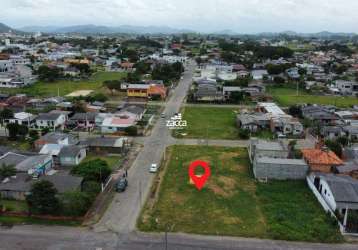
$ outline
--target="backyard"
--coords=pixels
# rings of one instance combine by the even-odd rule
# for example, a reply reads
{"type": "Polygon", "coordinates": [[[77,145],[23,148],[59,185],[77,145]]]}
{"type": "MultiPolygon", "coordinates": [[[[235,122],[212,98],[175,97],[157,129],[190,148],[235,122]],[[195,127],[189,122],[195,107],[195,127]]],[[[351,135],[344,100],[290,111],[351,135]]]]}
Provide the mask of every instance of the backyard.
{"type": "Polygon", "coordinates": [[[22,88],[17,89],[1,89],[0,92],[3,93],[15,94],[18,93],[23,93],[27,94],[31,96],[37,96],[44,97],[57,96],[59,92],[61,97],[74,91],[81,90],[93,90],[99,92],[106,93],[106,89],[102,85],[103,81],[110,80],[117,80],[124,77],[127,73],[115,72],[97,72],[88,80],[81,80],[77,81],[71,80],[61,80],[49,83],[40,81],[30,86],[22,88]]]}
{"type": "Polygon", "coordinates": [[[334,105],[341,107],[349,107],[353,105],[358,105],[358,98],[351,96],[344,97],[342,96],[334,96],[314,95],[310,94],[304,90],[300,89],[297,97],[297,92],[295,88],[281,87],[275,87],[273,88],[267,88],[268,93],[272,95],[275,101],[277,101],[280,105],[285,106],[289,106],[302,103],[311,104],[334,105]]]}
{"type": "Polygon", "coordinates": [[[182,130],[176,130],[173,136],[179,136],[185,134],[184,138],[192,138],[215,139],[238,139],[238,131],[236,125],[236,113],[239,111],[232,108],[198,107],[186,107],[183,111],[183,119],[187,121],[187,127],[182,130]]]}
{"type": "Polygon", "coordinates": [[[82,161],[84,162],[88,162],[92,161],[96,159],[100,159],[106,161],[109,167],[113,170],[119,167],[122,159],[122,157],[118,155],[99,155],[91,153],[86,156],[86,158],[82,161]]]}
{"type": "Polygon", "coordinates": [[[149,231],[162,232],[166,230],[177,232],[212,235],[221,235],[266,238],[286,240],[321,242],[341,242],[342,238],[334,221],[327,216],[306,185],[304,181],[275,181],[267,184],[254,182],[249,166],[248,156],[245,149],[218,147],[194,146],[174,146],[169,148],[167,154],[170,158],[166,167],[162,169],[164,175],[158,192],[148,200],[138,221],[138,228],[143,231],[149,231]],[[189,182],[188,171],[188,165],[193,161],[199,159],[209,162],[211,167],[211,176],[203,189],[199,191],[189,182]]]}
{"type": "MultiPolygon", "coordinates": [[[[53,225],[74,226],[78,226],[82,223],[79,221],[71,221],[51,220],[41,219],[30,217],[24,217],[8,216],[0,215],[0,226],[2,225],[6,226],[6,225],[10,226],[14,224],[36,224],[53,225]]],[[[0,209],[6,209],[6,211],[13,212],[23,212],[27,213],[28,211],[28,207],[26,201],[7,200],[1,199],[0,200],[0,209]]]]}

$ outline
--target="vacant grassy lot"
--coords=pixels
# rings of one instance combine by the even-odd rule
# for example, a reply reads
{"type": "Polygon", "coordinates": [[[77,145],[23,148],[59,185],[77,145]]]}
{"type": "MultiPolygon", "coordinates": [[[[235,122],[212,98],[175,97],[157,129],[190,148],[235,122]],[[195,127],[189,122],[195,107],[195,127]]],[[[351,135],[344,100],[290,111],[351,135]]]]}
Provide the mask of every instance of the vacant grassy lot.
{"type": "Polygon", "coordinates": [[[284,106],[288,106],[302,103],[311,104],[334,105],[340,107],[349,107],[358,104],[358,98],[354,97],[350,97],[328,96],[323,96],[311,95],[304,91],[300,90],[298,97],[295,89],[291,88],[284,87],[282,88],[272,88],[268,89],[268,91],[280,105],[284,106]]]}
{"type": "Polygon", "coordinates": [[[148,202],[138,222],[139,229],[145,231],[164,231],[167,226],[170,231],[214,235],[223,235],[309,241],[318,242],[338,242],[342,240],[334,223],[331,222],[307,187],[304,181],[274,182],[267,184],[259,184],[255,182],[249,170],[249,164],[246,150],[220,147],[190,146],[174,146],[169,149],[168,155],[171,155],[157,198],[156,202],[148,202]],[[210,162],[212,175],[202,191],[197,191],[193,185],[189,184],[188,165],[196,158],[210,162]]]}
{"type": "Polygon", "coordinates": [[[121,78],[125,76],[125,73],[115,72],[98,72],[93,75],[89,80],[79,80],[81,81],[64,80],[53,82],[44,82],[40,81],[30,86],[18,89],[1,89],[0,92],[3,93],[11,93],[9,94],[24,93],[33,96],[47,97],[52,96],[57,96],[59,90],[60,97],[66,95],[74,91],[81,90],[94,90],[97,92],[105,92],[106,90],[102,86],[103,81],[108,80],[116,80],[121,78]]]}
{"type": "Polygon", "coordinates": [[[196,107],[186,107],[183,113],[183,119],[187,121],[187,128],[182,130],[177,130],[176,133],[182,133],[187,134],[183,137],[188,138],[219,139],[238,139],[238,130],[236,126],[236,114],[237,110],[230,108],[196,107]]]}
{"type": "Polygon", "coordinates": [[[86,156],[86,157],[83,161],[83,162],[87,162],[92,161],[96,159],[100,159],[106,161],[109,166],[113,169],[114,169],[119,166],[120,163],[122,159],[122,157],[114,155],[98,155],[91,153],[86,156]]]}

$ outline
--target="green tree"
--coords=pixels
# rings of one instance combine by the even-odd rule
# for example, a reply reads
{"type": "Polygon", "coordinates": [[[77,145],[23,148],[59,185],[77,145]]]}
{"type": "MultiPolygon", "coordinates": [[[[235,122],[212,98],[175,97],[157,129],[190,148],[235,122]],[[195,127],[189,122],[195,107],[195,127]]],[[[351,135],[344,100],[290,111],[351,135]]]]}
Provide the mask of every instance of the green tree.
{"type": "Polygon", "coordinates": [[[30,130],[29,132],[30,142],[33,143],[37,140],[39,139],[39,134],[37,130],[30,130]]]}
{"type": "Polygon", "coordinates": [[[151,67],[152,66],[148,63],[144,61],[140,61],[138,62],[134,65],[134,69],[135,68],[137,73],[140,74],[146,74],[150,73],[151,67]]]}
{"type": "Polygon", "coordinates": [[[28,132],[28,130],[27,126],[18,124],[16,123],[9,123],[11,124],[7,124],[7,129],[9,132],[9,139],[12,140],[16,140],[19,136],[22,139],[24,139],[28,132]]]}
{"type": "Polygon", "coordinates": [[[297,117],[302,118],[303,116],[301,107],[297,105],[293,105],[289,107],[289,114],[295,117],[297,117]]]}
{"type": "Polygon", "coordinates": [[[340,143],[339,143],[335,141],[330,140],[326,140],[325,143],[325,145],[339,157],[341,158],[342,157],[343,149],[340,143]]]}
{"type": "Polygon", "coordinates": [[[3,164],[0,168],[0,177],[4,178],[2,179],[16,175],[16,169],[14,165],[7,165],[3,164]]]}
{"type": "Polygon", "coordinates": [[[58,192],[52,183],[48,181],[44,180],[39,181],[34,183],[30,190],[30,194],[26,198],[29,208],[29,212],[36,214],[55,215],[59,213],[60,209],[60,203],[57,197],[58,192]]]}
{"type": "Polygon", "coordinates": [[[125,133],[129,135],[130,136],[137,136],[138,132],[137,127],[135,126],[131,126],[126,128],[125,129],[125,133]]]}
{"type": "Polygon", "coordinates": [[[92,200],[90,195],[86,193],[78,191],[68,191],[70,192],[65,192],[61,197],[61,202],[63,206],[63,214],[67,216],[82,216],[87,212],[91,205],[93,200],[92,200]]]}
{"type": "Polygon", "coordinates": [[[239,134],[238,134],[240,139],[246,140],[250,138],[250,131],[247,129],[239,129],[239,134]]]}
{"type": "Polygon", "coordinates": [[[107,80],[103,82],[103,85],[108,88],[111,92],[113,96],[113,94],[114,90],[119,91],[121,90],[121,81],[117,80],[107,80]]]}
{"type": "Polygon", "coordinates": [[[89,181],[104,182],[111,173],[111,169],[108,165],[106,161],[100,159],[96,159],[91,161],[82,163],[72,168],[71,173],[75,175],[81,176],[83,177],[85,181],[89,181]]]}
{"type": "Polygon", "coordinates": [[[37,71],[38,77],[40,80],[45,81],[52,82],[58,79],[62,76],[62,72],[59,68],[55,67],[49,67],[45,65],[41,65],[37,71]]]}
{"type": "Polygon", "coordinates": [[[9,119],[14,117],[14,114],[12,110],[7,108],[3,109],[0,113],[1,124],[5,123],[4,122],[4,120],[9,119]]]}

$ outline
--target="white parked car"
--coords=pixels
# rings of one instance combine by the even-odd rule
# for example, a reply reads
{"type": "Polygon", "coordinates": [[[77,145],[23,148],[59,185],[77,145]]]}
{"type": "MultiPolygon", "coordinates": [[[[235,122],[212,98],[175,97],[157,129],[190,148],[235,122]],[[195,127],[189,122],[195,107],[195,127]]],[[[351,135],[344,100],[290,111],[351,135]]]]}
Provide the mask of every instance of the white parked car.
{"type": "Polygon", "coordinates": [[[151,164],[150,169],[149,167],[149,172],[152,173],[156,173],[158,170],[158,165],[156,164],[151,164]]]}

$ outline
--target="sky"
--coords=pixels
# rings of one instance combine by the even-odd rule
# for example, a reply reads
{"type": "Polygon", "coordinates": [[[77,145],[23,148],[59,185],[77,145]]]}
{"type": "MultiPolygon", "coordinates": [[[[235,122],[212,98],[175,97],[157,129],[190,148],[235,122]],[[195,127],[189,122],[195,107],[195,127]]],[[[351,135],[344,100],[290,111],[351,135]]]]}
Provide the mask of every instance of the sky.
{"type": "Polygon", "coordinates": [[[317,32],[325,30],[335,32],[358,32],[358,0],[353,0],[0,0],[1,11],[0,22],[15,28],[38,25],[45,26],[65,26],[86,24],[105,25],[109,26],[130,25],[147,26],[151,25],[158,26],[167,26],[175,28],[190,29],[201,32],[213,32],[225,30],[232,30],[239,33],[277,32],[290,30],[298,32],[317,32]]]}

